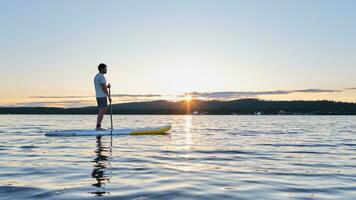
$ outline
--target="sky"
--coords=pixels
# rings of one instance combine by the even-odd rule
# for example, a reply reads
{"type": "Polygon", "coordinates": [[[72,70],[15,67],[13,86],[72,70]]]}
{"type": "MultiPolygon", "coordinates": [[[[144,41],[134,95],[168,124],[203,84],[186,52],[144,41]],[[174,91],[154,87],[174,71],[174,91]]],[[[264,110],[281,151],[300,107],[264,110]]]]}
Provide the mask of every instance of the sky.
{"type": "Polygon", "coordinates": [[[159,99],[178,100],[188,95],[194,98],[227,100],[243,98],[258,98],[270,100],[328,100],[356,102],[356,11],[356,0],[271,0],[267,1],[257,0],[128,0],[124,1],[116,0],[62,0],[58,1],[36,0],[0,0],[0,106],[51,106],[74,107],[95,104],[95,94],[93,80],[100,62],[108,65],[107,79],[111,83],[114,103],[133,101],[142,101],[159,99]]]}

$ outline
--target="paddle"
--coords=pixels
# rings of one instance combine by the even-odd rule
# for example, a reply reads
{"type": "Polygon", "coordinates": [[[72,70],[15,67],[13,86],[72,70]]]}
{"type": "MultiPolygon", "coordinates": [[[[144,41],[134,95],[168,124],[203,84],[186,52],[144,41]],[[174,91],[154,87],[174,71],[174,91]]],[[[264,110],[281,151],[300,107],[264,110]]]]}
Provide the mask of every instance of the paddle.
{"type": "MultiPolygon", "coordinates": [[[[112,134],[113,126],[112,111],[112,105],[111,101],[109,101],[110,103],[110,112],[111,126],[111,132],[112,134]]],[[[109,98],[111,98],[111,86],[109,89],[109,98]]]]}

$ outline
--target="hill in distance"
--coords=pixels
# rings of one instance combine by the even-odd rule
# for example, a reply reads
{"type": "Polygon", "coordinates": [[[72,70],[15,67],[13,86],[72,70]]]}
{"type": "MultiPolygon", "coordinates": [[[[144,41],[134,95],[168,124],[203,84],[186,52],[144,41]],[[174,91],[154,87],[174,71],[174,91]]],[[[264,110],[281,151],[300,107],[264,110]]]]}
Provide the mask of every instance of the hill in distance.
{"type": "MultiPolygon", "coordinates": [[[[266,115],[285,114],[301,114],[324,115],[356,115],[356,103],[351,103],[328,101],[269,101],[254,99],[239,99],[241,100],[225,101],[211,101],[193,100],[189,102],[183,101],[174,102],[162,100],[146,102],[138,102],[113,104],[113,114],[192,114],[219,114],[223,115],[238,114],[244,115],[249,114],[262,114],[266,115]]],[[[98,109],[95,105],[90,107],[70,108],[40,107],[0,107],[0,114],[97,114],[98,109]]]]}

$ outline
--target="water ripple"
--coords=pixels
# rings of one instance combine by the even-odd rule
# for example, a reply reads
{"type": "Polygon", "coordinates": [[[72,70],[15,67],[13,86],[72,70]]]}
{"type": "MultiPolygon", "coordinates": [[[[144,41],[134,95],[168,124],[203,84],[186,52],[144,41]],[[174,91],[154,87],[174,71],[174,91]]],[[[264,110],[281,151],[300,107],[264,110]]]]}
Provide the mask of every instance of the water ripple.
{"type": "MultiPolygon", "coordinates": [[[[44,131],[62,129],[86,129],[92,126],[96,118],[90,115],[73,116],[23,115],[13,116],[0,116],[0,138],[3,142],[0,146],[1,157],[0,162],[0,199],[127,199],[262,199],[326,199],[352,199],[356,196],[355,133],[356,121],[354,116],[151,116],[134,115],[126,116],[114,115],[115,127],[135,127],[169,123],[175,126],[168,136],[81,137],[51,138],[43,136],[44,131]]],[[[102,125],[108,127],[110,123],[106,122],[102,125]]]]}

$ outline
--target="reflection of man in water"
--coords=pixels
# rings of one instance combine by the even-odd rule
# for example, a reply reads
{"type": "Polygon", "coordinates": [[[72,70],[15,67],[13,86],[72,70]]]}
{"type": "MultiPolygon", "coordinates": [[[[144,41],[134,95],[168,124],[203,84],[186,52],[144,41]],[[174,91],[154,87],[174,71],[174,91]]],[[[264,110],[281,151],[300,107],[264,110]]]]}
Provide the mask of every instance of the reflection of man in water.
{"type": "Polygon", "coordinates": [[[93,171],[92,172],[92,178],[96,179],[96,183],[92,184],[94,187],[102,189],[94,192],[90,193],[95,194],[98,196],[102,196],[106,194],[110,194],[109,192],[105,191],[105,187],[104,187],[107,182],[110,182],[110,176],[106,175],[105,173],[105,169],[109,167],[110,167],[110,158],[108,154],[110,150],[111,146],[105,146],[105,143],[102,142],[102,140],[101,136],[97,136],[96,146],[97,148],[95,152],[96,154],[96,158],[91,162],[95,162],[93,171]]]}

